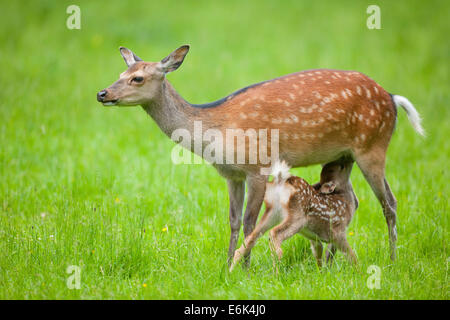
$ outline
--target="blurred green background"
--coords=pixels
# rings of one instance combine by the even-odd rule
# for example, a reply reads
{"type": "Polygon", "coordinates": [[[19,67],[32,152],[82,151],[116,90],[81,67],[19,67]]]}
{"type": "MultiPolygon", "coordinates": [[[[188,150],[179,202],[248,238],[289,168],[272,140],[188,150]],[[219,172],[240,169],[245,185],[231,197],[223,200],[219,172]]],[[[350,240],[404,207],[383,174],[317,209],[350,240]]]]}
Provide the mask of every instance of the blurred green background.
{"type": "MultiPolygon", "coordinates": [[[[249,1],[0,1],[0,207],[0,299],[38,299],[92,298],[156,299],[449,299],[448,264],[449,118],[449,1],[249,1]],[[387,229],[380,207],[357,167],[352,176],[360,207],[349,229],[349,242],[358,255],[362,272],[358,274],[340,255],[332,269],[321,272],[317,269],[307,241],[299,236],[285,242],[281,273],[275,277],[266,239],[262,239],[254,249],[249,274],[241,269],[230,275],[226,269],[226,253],[229,239],[228,200],[225,181],[208,165],[173,165],[170,156],[174,143],[167,139],[141,108],[105,108],[96,102],[96,93],[111,84],[126,68],[117,48],[122,45],[131,49],[144,60],[158,61],[182,44],[190,44],[191,49],[182,66],[167,77],[182,96],[191,103],[203,103],[215,100],[247,85],[305,69],[330,68],[362,71],[390,92],[408,97],[423,116],[428,138],[422,139],[413,131],[403,111],[399,111],[398,125],[388,152],[387,177],[398,200],[398,261],[389,261],[387,229]],[[372,3],[381,8],[381,30],[369,30],[366,26],[367,8],[372,3]],[[66,29],[67,8],[72,3],[81,8],[81,30],[66,29]],[[66,286],[69,265],[81,267],[81,290],[71,290],[66,286]],[[375,290],[367,287],[369,265],[381,267],[381,289],[375,290]]],[[[320,166],[293,170],[310,182],[317,181],[320,166]]]]}

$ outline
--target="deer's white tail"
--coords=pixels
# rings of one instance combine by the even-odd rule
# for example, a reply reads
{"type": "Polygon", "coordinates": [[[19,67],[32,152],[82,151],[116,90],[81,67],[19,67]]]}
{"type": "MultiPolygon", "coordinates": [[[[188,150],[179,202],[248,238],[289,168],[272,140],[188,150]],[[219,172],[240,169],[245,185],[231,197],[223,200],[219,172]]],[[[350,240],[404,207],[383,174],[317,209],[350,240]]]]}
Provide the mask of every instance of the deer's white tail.
{"type": "Polygon", "coordinates": [[[421,118],[419,114],[410,101],[406,98],[402,96],[398,95],[393,95],[393,100],[396,106],[400,106],[406,111],[408,118],[416,132],[418,132],[420,135],[425,136],[425,132],[422,126],[421,125],[421,118]]]}
{"type": "Polygon", "coordinates": [[[276,161],[272,167],[272,171],[271,175],[274,177],[274,182],[276,183],[280,183],[289,178],[291,175],[289,171],[290,167],[287,165],[285,161],[276,161]]]}

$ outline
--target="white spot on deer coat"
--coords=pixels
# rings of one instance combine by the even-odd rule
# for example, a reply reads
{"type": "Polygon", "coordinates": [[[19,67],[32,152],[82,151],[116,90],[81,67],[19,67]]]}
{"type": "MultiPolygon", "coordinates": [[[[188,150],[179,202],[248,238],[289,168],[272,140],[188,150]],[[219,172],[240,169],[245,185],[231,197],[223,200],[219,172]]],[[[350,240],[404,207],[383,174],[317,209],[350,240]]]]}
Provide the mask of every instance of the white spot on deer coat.
{"type": "Polygon", "coordinates": [[[375,86],[373,87],[376,94],[380,93],[379,92],[377,87],[375,86]]]}
{"type": "Polygon", "coordinates": [[[353,96],[352,95],[352,93],[350,89],[346,88],[345,90],[349,97],[353,96]]]}
{"type": "Polygon", "coordinates": [[[361,95],[361,87],[359,86],[356,87],[357,93],[359,95],[361,95]]]}
{"type": "Polygon", "coordinates": [[[278,124],[282,123],[282,120],[275,118],[273,119],[272,120],[273,125],[274,124],[278,124]]]}

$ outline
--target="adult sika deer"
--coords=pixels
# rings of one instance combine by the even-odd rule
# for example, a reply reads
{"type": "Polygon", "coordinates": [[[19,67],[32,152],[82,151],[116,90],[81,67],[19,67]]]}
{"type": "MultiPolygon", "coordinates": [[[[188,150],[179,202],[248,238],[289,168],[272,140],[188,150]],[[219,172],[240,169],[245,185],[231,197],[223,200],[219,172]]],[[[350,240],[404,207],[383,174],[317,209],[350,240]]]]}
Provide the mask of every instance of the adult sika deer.
{"type": "MultiPolygon", "coordinates": [[[[419,115],[411,103],[404,97],[390,94],[374,81],[359,72],[322,69],[298,72],[249,86],[239,90],[224,98],[211,103],[198,105],[189,103],[183,99],[166,79],[166,74],[176,70],[182,63],[190,47],[186,45],[179,48],[159,62],[145,62],[128,49],[121,46],[120,51],[128,67],[112,85],[97,94],[97,100],[105,105],[141,105],[167,136],[171,137],[176,129],[183,128],[189,131],[193,140],[199,139],[194,133],[194,122],[201,121],[203,130],[214,129],[223,132],[232,127],[244,130],[279,129],[278,155],[280,160],[285,161],[291,168],[332,162],[342,157],[349,157],[357,163],[381,204],[389,232],[391,260],[395,258],[397,236],[396,225],[396,213],[397,203],[385,177],[385,166],[386,152],[394,129],[397,116],[397,105],[404,108],[413,127],[419,134],[423,134],[419,115]]],[[[248,191],[246,208],[243,221],[245,238],[251,233],[255,225],[264,198],[267,176],[263,174],[270,165],[258,159],[255,164],[248,161],[244,163],[217,162],[212,164],[227,180],[230,205],[229,213],[231,230],[228,258],[231,263],[239,235],[246,182],[248,191]]],[[[202,157],[207,144],[201,141],[201,148],[189,148],[202,157]]],[[[249,136],[249,144],[254,143],[261,149],[262,138],[249,136]]],[[[235,142],[228,140],[223,144],[227,146],[235,142]]],[[[240,156],[241,148],[236,151],[236,157],[240,156]]],[[[248,144],[243,151],[248,152],[248,144]]]]}

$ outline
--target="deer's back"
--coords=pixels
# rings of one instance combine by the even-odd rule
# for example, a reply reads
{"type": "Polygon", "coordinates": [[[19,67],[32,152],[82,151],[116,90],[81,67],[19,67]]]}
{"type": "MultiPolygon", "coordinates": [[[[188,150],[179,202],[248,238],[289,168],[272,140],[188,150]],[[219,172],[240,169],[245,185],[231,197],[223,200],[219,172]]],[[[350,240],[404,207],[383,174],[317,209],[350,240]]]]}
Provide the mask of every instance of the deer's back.
{"type": "Polygon", "coordinates": [[[369,148],[376,144],[382,144],[387,146],[395,124],[396,110],[389,93],[370,78],[359,72],[324,69],[318,69],[291,74],[242,89],[223,99],[220,103],[204,111],[208,113],[207,119],[216,128],[220,128],[224,131],[229,128],[244,129],[279,129],[279,150],[294,167],[329,161],[333,157],[351,150],[369,148]]]}

